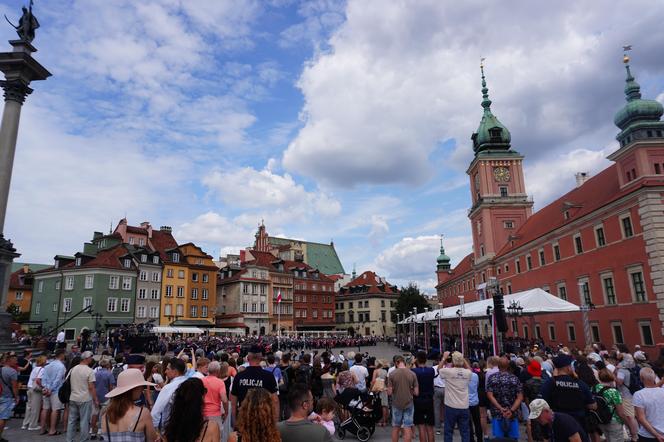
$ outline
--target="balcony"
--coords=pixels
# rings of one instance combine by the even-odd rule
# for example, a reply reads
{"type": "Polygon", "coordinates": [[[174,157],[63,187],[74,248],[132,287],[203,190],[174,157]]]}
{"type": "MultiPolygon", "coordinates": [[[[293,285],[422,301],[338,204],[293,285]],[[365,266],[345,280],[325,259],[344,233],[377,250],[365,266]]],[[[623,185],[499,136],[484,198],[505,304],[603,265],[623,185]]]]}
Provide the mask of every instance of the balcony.
{"type": "Polygon", "coordinates": [[[518,205],[524,205],[532,206],[534,203],[532,196],[522,195],[510,195],[506,196],[494,195],[487,196],[478,198],[475,203],[468,211],[469,215],[475,211],[478,207],[484,204],[518,205]]]}

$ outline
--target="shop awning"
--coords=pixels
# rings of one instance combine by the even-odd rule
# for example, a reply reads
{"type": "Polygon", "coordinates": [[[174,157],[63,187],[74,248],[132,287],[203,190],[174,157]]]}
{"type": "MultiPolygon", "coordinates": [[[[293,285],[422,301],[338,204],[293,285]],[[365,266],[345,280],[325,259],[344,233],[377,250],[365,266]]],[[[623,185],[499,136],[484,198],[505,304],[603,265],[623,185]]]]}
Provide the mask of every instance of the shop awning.
{"type": "MultiPolygon", "coordinates": [[[[521,315],[529,315],[544,314],[577,312],[581,310],[579,306],[559,298],[539,288],[529,290],[515,293],[504,296],[505,311],[513,304],[522,308],[521,315]]],[[[455,305],[441,309],[437,309],[429,312],[410,316],[401,321],[400,324],[421,323],[440,319],[445,320],[458,318],[457,313],[460,309],[460,305],[455,305]]],[[[484,300],[465,303],[463,315],[464,318],[488,318],[487,311],[487,307],[493,307],[493,299],[490,297],[484,300]]]]}

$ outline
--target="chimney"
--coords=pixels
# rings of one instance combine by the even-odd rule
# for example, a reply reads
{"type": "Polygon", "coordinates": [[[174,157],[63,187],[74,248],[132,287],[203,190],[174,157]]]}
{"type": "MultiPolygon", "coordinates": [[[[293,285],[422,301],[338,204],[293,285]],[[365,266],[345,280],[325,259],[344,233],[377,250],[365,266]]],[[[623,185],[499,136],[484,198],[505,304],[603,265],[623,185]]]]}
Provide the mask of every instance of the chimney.
{"type": "Polygon", "coordinates": [[[590,176],[589,172],[579,172],[575,174],[576,182],[576,186],[577,188],[582,186],[590,177],[590,176]]]}
{"type": "Polygon", "coordinates": [[[172,232],[172,228],[169,226],[161,226],[160,229],[161,232],[166,232],[170,233],[172,232]]]}
{"type": "Polygon", "coordinates": [[[140,224],[141,228],[145,229],[147,232],[148,239],[151,239],[152,237],[152,227],[150,223],[151,222],[145,221],[140,224]]]}

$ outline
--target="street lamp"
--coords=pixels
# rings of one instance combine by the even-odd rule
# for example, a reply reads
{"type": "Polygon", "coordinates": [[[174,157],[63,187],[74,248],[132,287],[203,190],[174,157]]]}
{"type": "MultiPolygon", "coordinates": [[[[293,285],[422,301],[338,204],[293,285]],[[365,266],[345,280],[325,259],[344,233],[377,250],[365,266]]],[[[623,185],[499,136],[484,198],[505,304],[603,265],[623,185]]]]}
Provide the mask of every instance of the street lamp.
{"type": "Polygon", "coordinates": [[[582,319],[584,332],[585,342],[585,346],[591,345],[592,341],[592,338],[589,320],[589,311],[594,309],[595,305],[591,302],[589,290],[586,297],[586,289],[588,282],[578,282],[579,297],[582,302],[580,309],[582,313],[582,319]]]}
{"type": "Polygon", "coordinates": [[[461,353],[464,354],[464,339],[463,320],[463,316],[465,312],[464,303],[464,295],[460,295],[458,296],[460,304],[459,302],[460,307],[458,311],[457,309],[457,314],[459,318],[460,327],[461,345],[461,353]]]}
{"type": "Polygon", "coordinates": [[[438,333],[439,349],[439,353],[442,357],[443,351],[443,344],[442,323],[443,306],[442,302],[438,302],[439,310],[437,314],[438,322],[438,333]]]}
{"type": "Polygon", "coordinates": [[[429,335],[428,324],[426,315],[428,312],[428,308],[424,307],[424,314],[423,318],[424,324],[423,326],[424,330],[424,349],[428,354],[429,346],[429,335]]]}
{"type": "Polygon", "coordinates": [[[417,336],[417,322],[416,324],[417,316],[417,309],[413,307],[412,311],[411,322],[411,330],[412,334],[411,339],[411,350],[412,352],[415,348],[416,350],[417,336]]]}

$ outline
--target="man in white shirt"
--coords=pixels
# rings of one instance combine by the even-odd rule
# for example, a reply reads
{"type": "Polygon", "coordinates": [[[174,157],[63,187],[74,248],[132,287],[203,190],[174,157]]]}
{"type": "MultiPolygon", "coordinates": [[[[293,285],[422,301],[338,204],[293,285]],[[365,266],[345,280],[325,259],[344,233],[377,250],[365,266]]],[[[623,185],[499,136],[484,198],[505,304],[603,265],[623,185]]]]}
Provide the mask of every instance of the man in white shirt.
{"type": "Polygon", "coordinates": [[[645,367],[640,370],[639,374],[644,388],[634,393],[633,398],[633,404],[635,408],[636,416],[639,426],[638,432],[639,440],[656,440],[660,442],[664,441],[664,407],[661,406],[664,401],[664,389],[657,385],[655,373],[651,368],[645,367]]]}
{"type": "MultiPolygon", "coordinates": [[[[442,432],[444,413],[445,380],[439,374],[438,370],[436,370],[436,375],[434,378],[434,417],[436,433],[439,436],[442,432]]],[[[445,364],[442,353],[440,356],[440,363],[445,364]]]]}
{"type": "Polygon", "coordinates": [[[154,427],[159,432],[163,431],[170,415],[171,407],[171,399],[180,384],[184,382],[187,378],[185,375],[186,367],[185,363],[180,359],[172,359],[168,364],[166,370],[166,375],[170,382],[163,387],[154,404],[151,414],[154,427]]]}
{"type": "Polygon", "coordinates": [[[63,328],[57,335],[56,340],[57,345],[58,343],[58,347],[61,347],[65,342],[65,333],[63,328]]]}
{"type": "Polygon", "coordinates": [[[362,365],[362,355],[358,353],[354,356],[355,363],[349,370],[355,377],[357,381],[356,388],[362,392],[366,392],[366,379],[368,376],[368,369],[362,365]]]}
{"type": "Polygon", "coordinates": [[[69,375],[71,387],[71,392],[70,396],[66,438],[67,442],[73,442],[77,428],[80,424],[80,429],[79,438],[81,442],[88,440],[89,434],[89,427],[93,404],[98,408],[99,404],[95,387],[95,376],[94,371],[89,367],[93,360],[93,354],[89,351],[84,351],[81,356],[81,362],[71,370],[69,375]]]}
{"type": "MultiPolygon", "coordinates": [[[[445,413],[444,438],[445,442],[452,442],[454,427],[458,423],[462,441],[468,441],[470,438],[470,427],[469,394],[468,387],[471,377],[471,373],[468,363],[459,352],[452,353],[452,368],[444,368],[444,360],[439,364],[439,374],[445,381],[445,413]]],[[[445,352],[444,359],[447,359],[449,352],[445,352]]]]}

